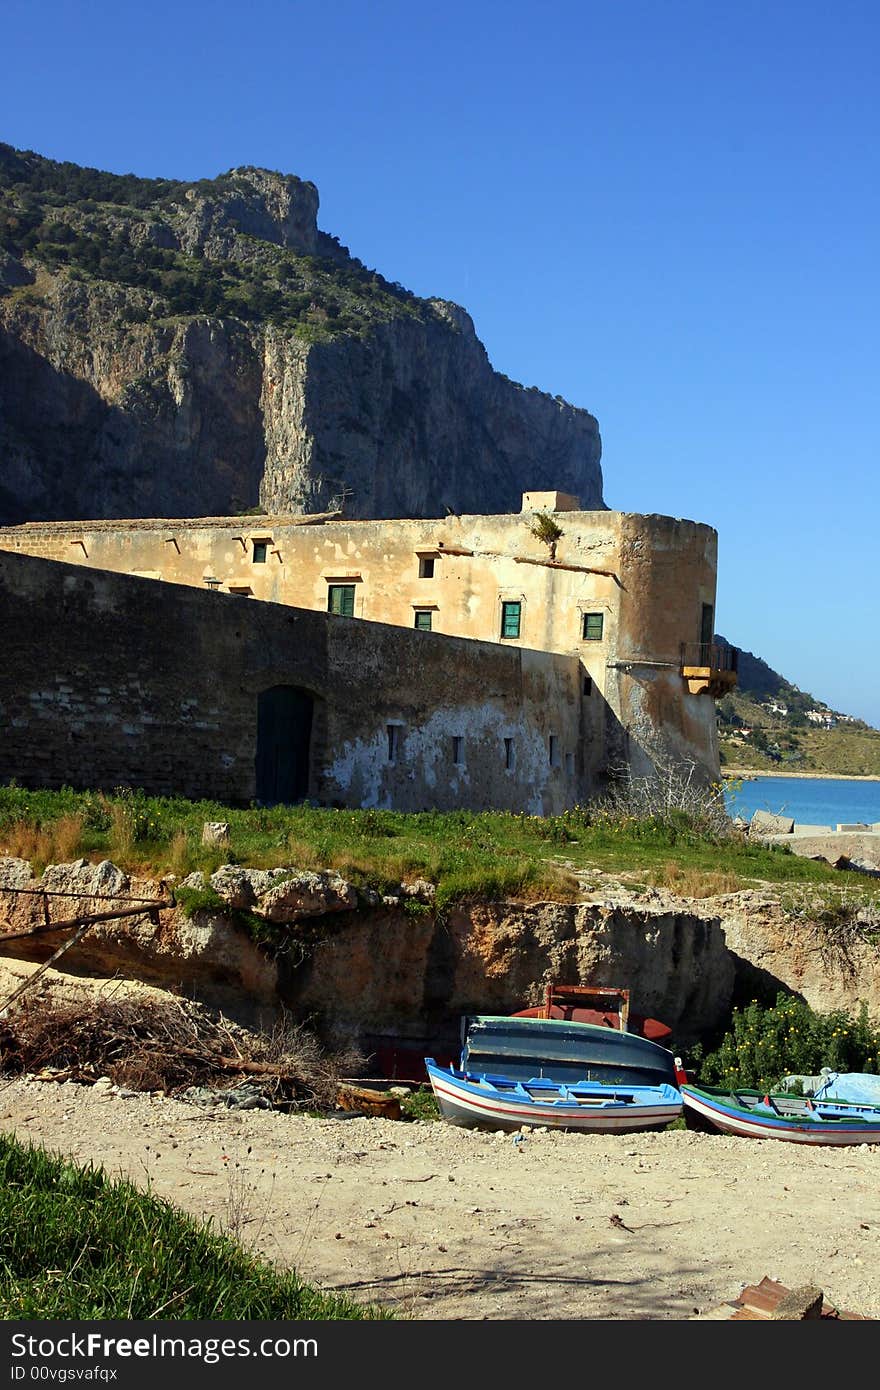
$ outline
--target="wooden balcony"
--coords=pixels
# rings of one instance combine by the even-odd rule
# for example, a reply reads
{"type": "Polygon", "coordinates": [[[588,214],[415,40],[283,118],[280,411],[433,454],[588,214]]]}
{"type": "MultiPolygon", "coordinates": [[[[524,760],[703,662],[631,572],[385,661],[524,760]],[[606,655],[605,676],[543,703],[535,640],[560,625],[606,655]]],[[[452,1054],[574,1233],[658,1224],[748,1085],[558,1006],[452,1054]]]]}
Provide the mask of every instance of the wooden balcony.
{"type": "Polygon", "coordinates": [[[714,698],[719,698],[735,687],[737,683],[737,664],[738,652],[736,648],[709,643],[681,643],[681,675],[687,681],[689,692],[693,694],[707,693],[714,698]]]}

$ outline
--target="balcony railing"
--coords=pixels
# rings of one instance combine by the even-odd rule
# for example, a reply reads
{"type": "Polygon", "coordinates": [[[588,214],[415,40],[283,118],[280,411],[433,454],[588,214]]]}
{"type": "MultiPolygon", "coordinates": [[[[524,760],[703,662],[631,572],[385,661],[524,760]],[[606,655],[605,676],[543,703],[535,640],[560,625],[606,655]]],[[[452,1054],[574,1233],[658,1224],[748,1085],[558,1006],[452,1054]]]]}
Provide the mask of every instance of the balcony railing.
{"type": "Polygon", "coordinates": [[[681,669],[696,669],[736,675],[738,667],[738,648],[725,646],[712,643],[693,642],[681,644],[681,669]]]}

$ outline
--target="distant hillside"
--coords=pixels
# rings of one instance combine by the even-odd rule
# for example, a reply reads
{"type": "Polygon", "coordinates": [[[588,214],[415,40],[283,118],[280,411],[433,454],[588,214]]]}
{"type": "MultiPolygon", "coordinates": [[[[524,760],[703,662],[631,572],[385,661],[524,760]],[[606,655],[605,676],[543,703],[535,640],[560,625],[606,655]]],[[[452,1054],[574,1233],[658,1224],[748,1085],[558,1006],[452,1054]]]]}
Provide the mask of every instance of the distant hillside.
{"type": "Polygon", "coordinates": [[[291,513],[342,510],[351,517],[407,517],[518,511],[525,489],[558,489],[577,494],[586,508],[603,508],[598,425],[587,411],[495,372],[465,310],[442,299],[423,299],[368,267],[317,225],[318,192],[312,182],[251,166],[193,183],[110,174],[0,146],[0,523],[42,519],[218,515],[254,508],[291,513]]]}
{"type": "MultiPolygon", "coordinates": [[[[738,687],[718,702],[717,709],[721,766],[756,769],[880,776],[880,732],[843,711],[837,711],[790,682],[761,658],[739,647],[738,687]]],[[[714,638],[720,644],[733,646],[724,636],[714,638]]]]}

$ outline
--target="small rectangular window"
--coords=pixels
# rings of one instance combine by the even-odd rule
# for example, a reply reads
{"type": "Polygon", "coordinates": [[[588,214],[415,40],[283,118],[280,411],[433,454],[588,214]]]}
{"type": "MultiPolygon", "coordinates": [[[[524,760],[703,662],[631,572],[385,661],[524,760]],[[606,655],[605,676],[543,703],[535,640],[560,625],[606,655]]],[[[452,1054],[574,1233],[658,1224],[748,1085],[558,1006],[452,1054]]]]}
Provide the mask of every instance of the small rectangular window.
{"type": "Polygon", "coordinates": [[[592,695],[593,684],[592,677],[585,675],[583,681],[583,695],[588,697],[592,695]]]}
{"type": "Polygon", "coordinates": [[[568,751],[565,755],[565,769],[567,776],[572,777],[574,774],[574,754],[568,751]]]}
{"type": "Polygon", "coordinates": [[[521,629],[521,602],[517,601],[502,601],[501,632],[502,638],[519,638],[521,629]]]}
{"type": "Polygon", "coordinates": [[[414,617],[414,625],[416,630],[425,631],[432,631],[432,610],[416,610],[414,617]]]}
{"type": "Polygon", "coordinates": [[[452,762],[460,766],[464,761],[463,748],[464,750],[464,741],[462,736],[452,736],[452,762]]]}
{"type": "Polygon", "coordinates": [[[398,762],[400,753],[400,742],[401,726],[394,724],[390,724],[386,726],[387,728],[387,737],[388,763],[393,764],[398,762]]]}
{"type": "Polygon", "coordinates": [[[603,612],[583,613],[583,640],[601,641],[603,637],[604,619],[603,612]]]}
{"type": "Polygon", "coordinates": [[[267,559],[268,547],[269,541],[253,541],[253,547],[252,562],[256,564],[262,563],[266,563],[267,559]]]}
{"type": "Polygon", "coordinates": [[[558,765],[558,739],[556,735],[550,733],[548,741],[548,745],[549,761],[550,765],[554,767],[558,765]]]}
{"type": "Polygon", "coordinates": [[[513,770],[515,766],[515,756],[514,741],[512,737],[505,737],[503,741],[505,754],[505,770],[513,770]]]}
{"type": "Polygon", "coordinates": [[[419,556],[419,578],[428,579],[434,578],[435,556],[419,556]]]}
{"type": "Polygon", "coordinates": [[[229,585],[229,593],[247,597],[252,595],[253,591],[250,586],[237,586],[229,585]]]}
{"type": "Polygon", "coordinates": [[[354,616],[355,585],[329,585],[328,590],[328,612],[343,616],[354,616]]]}

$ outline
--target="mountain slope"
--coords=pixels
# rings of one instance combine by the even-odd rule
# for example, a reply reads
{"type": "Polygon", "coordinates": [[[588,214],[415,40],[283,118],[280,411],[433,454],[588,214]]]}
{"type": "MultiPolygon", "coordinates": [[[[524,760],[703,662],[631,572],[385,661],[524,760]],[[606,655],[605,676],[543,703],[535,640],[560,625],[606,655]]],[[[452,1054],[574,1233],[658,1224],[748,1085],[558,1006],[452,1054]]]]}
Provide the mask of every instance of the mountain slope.
{"type": "MultiPolygon", "coordinates": [[[[880,776],[880,733],[860,720],[830,707],[797,687],[754,654],[739,648],[737,688],[717,703],[719,742],[722,766],[759,770],[818,772],[854,776],[880,776]]],[[[727,638],[716,636],[715,641],[723,645],[732,645],[727,638]]]]}
{"type": "Polygon", "coordinates": [[[5,465],[0,483],[0,523],[43,518],[226,514],[257,505],[272,511],[304,512],[340,508],[356,518],[518,510],[522,490],[555,487],[578,494],[586,508],[603,508],[598,426],[590,413],[494,372],[465,310],[444,301],[420,299],[368,268],[317,226],[318,194],[313,183],[250,167],[194,183],[112,175],[0,146],[0,443],[5,465]]]}

